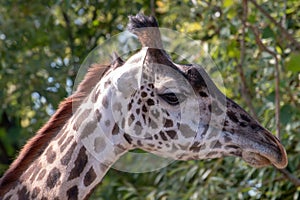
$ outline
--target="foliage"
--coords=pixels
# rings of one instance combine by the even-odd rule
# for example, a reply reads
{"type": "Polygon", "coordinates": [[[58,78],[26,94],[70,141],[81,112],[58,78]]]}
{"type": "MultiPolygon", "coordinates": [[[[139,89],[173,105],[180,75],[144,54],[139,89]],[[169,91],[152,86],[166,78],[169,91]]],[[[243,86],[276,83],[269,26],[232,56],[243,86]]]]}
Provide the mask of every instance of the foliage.
{"type": "MultiPolygon", "coordinates": [[[[29,1],[21,3],[17,1],[4,1],[0,3],[0,131],[0,175],[5,170],[27,139],[33,135],[50,116],[63,98],[70,95],[77,70],[89,52],[100,43],[125,30],[128,15],[142,11],[146,14],[155,13],[161,27],[170,28],[187,34],[192,38],[201,41],[222,73],[227,95],[238,102],[242,107],[249,108],[241,87],[242,78],[238,68],[241,54],[246,53],[242,67],[249,97],[260,122],[275,134],[275,75],[274,56],[261,49],[252,30],[247,27],[245,31],[245,52],[241,52],[243,5],[241,0],[205,1],[195,0],[187,1],[155,0],[152,8],[150,2],[138,0],[128,1],[67,1],[29,1]]],[[[206,161],[176,162],[158,171],[141,174],[132,174],[111,170],[93,195],[91,199],[252,199],[298,199],[300,191],[293,183],[272,167],[260,169],[253,169],[237,158],[232,157],[206,161]]],[[[247,22],[259,29],[262,43],[276,53],[279,60],[280,72],[280,111],[281,139],[288,152],[289,160],[288,170],[296,177],[300,177],[300,99],[300,64],[299,49],[282,35],[282,31],[249,1],[248,8],[247,22]]],[[[300,38],[300,1],[286,0],[272,2],[261,0],[257,3],[296,38],[300,38]]]]}

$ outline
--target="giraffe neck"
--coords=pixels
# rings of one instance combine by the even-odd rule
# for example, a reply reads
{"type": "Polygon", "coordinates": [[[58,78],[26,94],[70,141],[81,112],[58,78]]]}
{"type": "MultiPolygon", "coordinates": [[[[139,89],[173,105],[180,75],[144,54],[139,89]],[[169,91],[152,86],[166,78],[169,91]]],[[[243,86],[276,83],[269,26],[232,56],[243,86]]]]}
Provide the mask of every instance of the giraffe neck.
{"type": "Polygon", "coordinates": [[[28,169],[24,172],[16,183],[12,190],[7,193],[4,198],[11,197],[14,199],[21,199],[25,196],[29,199],[42,199],[46,197],[53,199],[85,199],[101,181],[114,162],[130,148],[129,143],[124,139],[122,131],[117,126],[113,119],[113,115],[110,109],[109,101],[112,87],[105,88],[104,84],[100,84],[95,87],[91,93],[76,111],[52,141],[50,141],[48,146],[38,159],[33,162],[28,169]]]}

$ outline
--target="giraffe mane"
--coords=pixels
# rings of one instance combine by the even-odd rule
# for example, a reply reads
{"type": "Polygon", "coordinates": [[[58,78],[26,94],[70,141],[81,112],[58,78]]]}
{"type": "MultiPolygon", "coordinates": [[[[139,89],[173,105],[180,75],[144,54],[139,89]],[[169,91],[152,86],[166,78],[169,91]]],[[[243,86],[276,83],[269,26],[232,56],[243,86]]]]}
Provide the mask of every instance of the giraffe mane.
{"type": "Polygon", "coordinates": [[[93,88],[101,79],[105,75],[108,70],[121,66],[123,64],[123,60],[115,55],[113,57],[114,61],[110,65],[106,65],[94,64],[90,67],[87,73],[82,81],[79,85],[75,93],[61,102],[56,112],[51,117],[45,125],[38,131],[36,135],[31,138],[23,147],[15,161],[13,162],[0,180],[0,198],[22,174],[38,156],[40,156],[46,148],[50,141],[56,136],[73,114],[73,113],[79,106],[84,99],[89,95],[93,88]]]}

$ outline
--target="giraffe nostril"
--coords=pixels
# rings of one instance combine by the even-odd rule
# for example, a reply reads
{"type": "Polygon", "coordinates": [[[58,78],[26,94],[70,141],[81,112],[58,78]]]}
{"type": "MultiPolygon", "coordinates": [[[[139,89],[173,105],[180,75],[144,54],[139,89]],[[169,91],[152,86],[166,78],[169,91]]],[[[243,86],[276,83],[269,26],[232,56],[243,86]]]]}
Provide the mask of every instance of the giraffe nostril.
{"type": "Polygon", "coordinates": [[[241,148],[235,145],[227,145],[226,144],[225,149],[239,149],[241,148]]]}

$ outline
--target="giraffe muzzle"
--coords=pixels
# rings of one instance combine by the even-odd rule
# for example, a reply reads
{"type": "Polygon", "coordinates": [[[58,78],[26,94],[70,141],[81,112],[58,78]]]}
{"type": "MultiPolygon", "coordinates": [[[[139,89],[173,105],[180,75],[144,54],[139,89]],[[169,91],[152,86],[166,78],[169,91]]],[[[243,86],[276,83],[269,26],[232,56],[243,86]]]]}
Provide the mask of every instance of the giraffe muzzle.
{"type": "MultiPolygon", "coordinates": [[[[274,143],[263,143],[263,144],[259,142],[255,143],[255,141],[251,147],[249,148],[244,148],[241,155],[242,159],[250,165],[258,168],[263,167],[270,165],[272,165],[276,167],[277,168],[281,169],[286,167],[288,163],[287,156],[286,152],[284,148],[275,136],[271,135],[273,138],[274,143]]],[[[266,133],[269,134],[271,133],[266,133]]]]}

